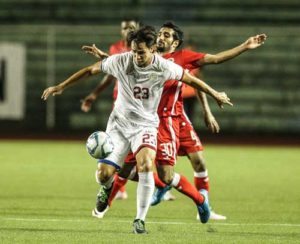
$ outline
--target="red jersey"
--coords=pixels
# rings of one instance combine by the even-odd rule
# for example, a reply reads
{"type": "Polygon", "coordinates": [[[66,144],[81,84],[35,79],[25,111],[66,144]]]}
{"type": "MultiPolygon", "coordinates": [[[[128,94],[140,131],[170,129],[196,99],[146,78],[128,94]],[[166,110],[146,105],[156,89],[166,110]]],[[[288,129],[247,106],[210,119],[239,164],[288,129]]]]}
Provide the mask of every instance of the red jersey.
{"type": "MultiPolygon", "coordinates": [[[[122,40],[119,41],[111,45],[109,50],[109,54],[111,55],[118,54],[130,51],[131,49],[127,47],[125,42],[122,40]]],[[[118,87],[117,82],[116,81],[115,84],[113,92],[113,100],[115,101],[117,97],[118,87]]]]}
{"type": "MultiPolygon", "coordinates": [[[[182,89],[182,95],[183,99],[194,97],[196,96],[195,89],[192,87],[186,84],[183,84],[182,89]]],[[[197,77],[198,72],[199,74],[199,69],[194,69],[190,71],[190,75],[191,74],[197,77]]]]}
{"type": "MultiPolygon", "coordinates": [[[[174,116],[180,116],[183,112],[183,106],[182,87],[183,83],[179,81],[175,80],[170,80],[165,83],[164,88],[161,99],[158,109],[158,113],[159,117],[174,116]]],[[[174,62],[179,65],[183,68],[189,70],[199,68],[197,61],[205,56],[205,53],[200,53],[192,51],[187,49],[176,51],[172,53],[165,54],[163,57],[169,60],[174,62]]]]}

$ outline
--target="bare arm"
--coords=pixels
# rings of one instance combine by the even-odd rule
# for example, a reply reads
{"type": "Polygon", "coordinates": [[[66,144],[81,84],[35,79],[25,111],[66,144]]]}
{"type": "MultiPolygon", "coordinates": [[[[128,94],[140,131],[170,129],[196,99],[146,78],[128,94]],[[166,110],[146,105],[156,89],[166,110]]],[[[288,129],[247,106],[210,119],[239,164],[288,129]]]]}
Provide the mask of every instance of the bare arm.
{"type": "Polygon", "coordinates": [[[50,88],[45,89],[41,97],[43,100],[47,100],[48,97],[52,94],[53,96],[61,94],[65,89],[71,85],[75,84],[89,77],[99,73],[101,72],[101,61],[98,62],[85,68],[84,68],[75,73],[67,79],[56,86],[48,87],[50,88]]]}
{"type": "Polygon", "coordinates": [[[92,105],[97,98],[103,90],[105,90],[111,83],[115,82],[116,78],[114,76],[110,75],[106,75],[100,82],[96,88],[87,96],[82,100],[81,101],[81,110],[85,112],[87,112],[91,110],[92,105]]]}
{"type": "Polygon", "coordinates": [[[213,55],[214,54],[207,54],[201,59],[197,61],[198,65],[213,64],[218,64],[231,59],[235,57],[248,50],[257,48],[259,47],[263,44],[267,37],[265,34],[258,34],[260,35],[253,36],[249,38],[243,43],[238,46],[233,48],[213,55]]]}
{"type": "Polygon", "coordinates": [[[212,133],[219,133],[220,129],[219,125],[212,113],[210,109],[210,107],[208,103],[206,94],[203,92],[195,89],[195,90],[197,97],[201,104],[203,110],[205,125],[209,128],[212,133]]]}
{"type": "MultiPolygon", "coordinates": [[[[106,75],[100,82],[96,88],[87,96],[82,100],[81,101],[81,110],[85,112],[91,111],[90,110],[92,105],[94,101],[95,101],[102,91],[106,89],[110,84],[116,80],[112,75],[106,75]]],[[[93,46],[82,46],[82,50],[86,52],[84,53],[90,54],[101,60],[110,56],[105,52],[97,48],[95,44],[91,45],[93,46]]]]}
{"type": "Polygon", "coordinates": [[[212,88],[203,81],[189,74],[188,72],[184,71],[184,76],[183,74],[182,82],[186,83],[186,84],[191,86],[197,89],[198,90],[202,91],[213,97],[216,100],[220,107],[224,107],[221,105],[226,104],[233,106],[233,105],[230,101],[225,92],[218,92],[212,88]]]}
{"type": "MultiPolygon", "coordinates": [[[[205,125],[207,126],[212,133],[219,133],[220,129],[219,125],[212,113],[208,102],[207,97],[205,93],[201,91],[199,91],[195,89],[195,93],[197,98],[201,105],[203,113],[205,125]]],[[[199,69],[192,74],[196,77],[200,79],[204,79],[203,78],[202,74],[199,69]]]]}

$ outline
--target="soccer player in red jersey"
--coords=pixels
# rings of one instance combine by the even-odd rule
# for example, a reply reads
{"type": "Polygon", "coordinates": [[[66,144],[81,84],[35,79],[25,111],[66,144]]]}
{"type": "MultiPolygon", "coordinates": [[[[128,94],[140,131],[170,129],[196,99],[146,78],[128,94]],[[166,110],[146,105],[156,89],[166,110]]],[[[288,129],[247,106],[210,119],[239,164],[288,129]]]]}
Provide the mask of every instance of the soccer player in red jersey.
{"type": "MultiPolygon", "coordinates": [[[[165,86],[158,111],[160,118],[160,123],[164,128],[159,127],[158,146],[161,150],[157,150],[157,168],[160,179],[167,184],[176,188],[179,184],[181,189],[185,188],[191,188],[188,184],[180,185],[180,181],[182,176],[174,172],[174,166],[176,162],[176,156],[188,156],[194,170],[194,182],[197,189],[202,194],[208,198],[209,184],[208,175],[203,156],[203,147],[191,123],[185,114],[183,107],[183,100],[181,92],[182,83],[177,81],[169,81],[165,86]]],[[[157,51],[161,53],[165,58],[175,62],[184,68],[190,70],[196,69],[208,64],[218,64],[237,56],[245,51],[259,47],[266,39],[266,34],[257,35],[250,38],[240,45],[234,48],[214,55],[210,54],[195,52],[190,50],[184,49],[177,51],[175,50],[183,43],[183,33],[179,27],[170,22],[166,22],[161,28],[158,35],[157,46],[157,51]]],[[[206,123],[213,132],[218,132],[219,128],[217,122],[211,112],[207,102],[206,95],[201,92],[197,93],[202,103],[206,123]]],[[[153,205],[157,204],[165,191],[165,189],[158,189],[154,196],[154,200],[153,205]]],[[[217,219],[225,219],[225,217],[215,214],[212,210],[210,218],[217,219]]]]}
{"type": "MultiPolygon", "coordinates": [[[[110,46],[109,51],[109,55],[119,54],[130,51],[130,43],[127,42],[128,33],[132,32],[139,28],[139,22],[134,19],[125,19],[121,21],[121,40],[118,41],[110,46]]],[[[92,93],[85,97],[82,101],[81,107],[82,111],[87,112],[90,110],[92,104],[101,92],[103,90],[107,87],[112,83],[115,83],[113,91],[113,101],[115,101],[117,97],[117,82],[115,78],[111,75],[106,74],[102,80],[92,93]]],[[[123,200],[128,198],[128,194],[126,193],[125,185],[120,188],[115,197],[117,199],[123,200]]],[[[133,155],[130,159],[134,158],[133,155]]]]}

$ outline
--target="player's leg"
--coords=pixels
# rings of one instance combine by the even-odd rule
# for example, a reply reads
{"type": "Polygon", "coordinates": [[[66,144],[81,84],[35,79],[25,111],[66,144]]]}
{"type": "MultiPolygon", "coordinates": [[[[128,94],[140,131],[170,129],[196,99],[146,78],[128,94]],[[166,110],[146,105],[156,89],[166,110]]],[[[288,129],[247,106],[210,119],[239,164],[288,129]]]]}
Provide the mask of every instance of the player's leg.
{"type": "MultiPolygon", "coordinates": [[[[172,188],[171,183],[174,177],[173,167],[176,162],[177,150],[179,146],[179,135],[180,121],[179,117],[161,117],[160,121],[158,133],[158,145],[156,163],[158,167],[159,172],[159,176],[165,184],[166,182],[168,187],[158,187],[153,196],[151,205],[155,205],[159,203],[163,198],[166,193],[172,188]],[[167,168],[170,167],[170,169],[167,168]]],[[[183,193],[189,195],[193,198],[189,193],[189,189],[187,189],[190,184],[186,183],[188,184],[184,184],[184,189],[182,189],[183,193]]],[[[199,194],[195,194],[198,196],[192,200],[197,201],[196,198],[199,197],[199,194]]],[[[184,182],[185,177],[182,177],[184,182]]]]}
{"type": "MultiPolygon", "coordinates": [[[[158,162],[162,162],[165,161],[173,165],[175,164],[176,158],[177,147],[179,146],[179,140],[177,139],[179,134],[179,120],[175,118],[169,117],[161,117],[159,126],[158,130],[157,143],[158,147],[157,149],[156,164],[158,167],[158,162]]],[[[160,186],[156,186],[155,192],[152,198],[151,205],[153,206],[159,204],[163,199],[165,195],[172,187],[171,185],[168,185],[163,182],[160,186]]],[[[159,175],[161,176],[157,178],[161,178],[163,176],[159,175]]]]}
{"type": "Polygon", "coordinates": [[[102,218],[109,207],[108,202],[109,197],[112,189],[114,178],[115,173],[121,169],[123,165],[124,158],[128,154],[129,148],[129,142],[118,130],[114,129],[114,130],[108,132],[114,144],[114,148],[113,152],[104,159],[100,159],[98,162],[98,165],[96,173],[96,181],[100,184],[100,188],[96,200],[96,206],[92,213],[93,217],[102,218]]]}
{"type": "Polygon", "coordinates": [[[203,151],[199,151],[195,152],[187,153],[187,155],[190,161],[194,171],[194,183],[198,191],[205,190],[203,191],[209,192],[210,185],[209,182],[208,171],[207,171],[203,155],[203,151]]]}
{"type": "Polygon", "coordinates": [[[206,223],[208,220],[210,215],[210,211],[209,207],[208,202],[204,195],[198,192],[196,188],[190,183],[184,175],[180,174],[174,172],[174,167],[170,165],[160,164],[157,166],[158,174],[160,177],[162,181],[163,181],[168,185],[170,185],[183,194],[187,196],[192,199],[197,206],[197,209],[200,216],[200,219],[202,223],[206,223]]]}
{"type": "Polygon", "coordinates": [[[180,192],[192,199],[196,204],[199,204],[203,203],[204,199],[203,197],[197,190],[187,179],[184,175],[174,172],[174,167],[171,165],[159,164],[157,167],[159,177],[164,183],[175,188],[180,192]]]}
{"type": "Polygon", "coordinates": [[[155,157],[155,150],[145,147],[138,152],[136,156],[137,162],[137,166],[139,179],[137,189],[137,214],[134,223],[134,233],[141,234],[146,233],[144,220],[145,222],[146,215],[150,206],[151,198],[153,194],[154,190],[153,164],[155,157]]]}
{"type": "Polygon", "coordinates": [[[96,198],[96,207],[93,209],[92,214],[93,216],[98,218],[102,218],[106,212],[107,212],[109,207],[108,204],[108,199],[111,191],[114,178],[114,175],[116,171],[116,167],[115,166],[103,163],[98,163],[98,167],[96,173],[96,181],[100,184],[100,188],[96,198]]]}
{"type": "MultiPolygon", "coordinates": [[[[127,182],[129,180],[133,181],[138,182],[138,174],[136,168],[136,161],[128,160],[130,161],[127,160],[129,157],[125,160],[125,163],[123,167],[115,176],[112,189],[110,195],[108,202],[110,207],[111,207],[113,200],[116,199],[115,197],[121,187],[123,187],[127,182]]],[[[159,188],[163,188],[167,185],[161,181],[156,172],[154,172],[153,175],[154,177],[155,187],[159,188]]],[[[174,199],[174,195],[170,195],[168,200],[172,200],[174,199]]]]}
{"type": "MultiPolygon", "coordinates": [[[[199,192],[206,196],[207,199],[209,199],[209,194],[210,186],[209,181],[208,172],[206,168],[202,150],[197,152],[191,153],[188,154],[188,159],[189,157],[191,163],[194,170],[194,181],[195,185],[199,192]]],[[[221,215],[217,213],[211,209],[211,212],[210,219],[215,220],[226,220],[226,216],[221,215]]],[[[196,217],[199,218],[199,216],[196,217]]]]}
{"type": "Polygon", "coordinates": [[[123,200],[128,198],[128,194],[127,194],[125,186],[127,182],[127,178],[128,178],[132,170],[136,165],[136,161],[134,156],[133,153],[129,153],[126,158],[124,164],[124,165],[120,172],[117,172],[119,173],[115,175],[115,179],[113,189],[111,193],[110,201],[111,203],[111,199],[118,199],[123,200]]]}
{"type": "Polygon", "coordinates": [[[121,170],[116,174],[115,175],[114,181],[110,196],[108,201],[109,205],[110,206],[111,206],[114,199],[116,199],[116,196],[120,190],[120,189],[126,185],[128,179],[133,173],[135,176],[136,170],[135,171],[136,165],[136,163],[129,163],[125,161],[125,162],[121,170]]]}
{"type": "MultiPolygon", "coordinates": [[[[206,197],[207,201],[209,200],[209,195],[210,185],[207,168],[206,167],[204,158],[203,153],[203,148],[202,144],[193,127],[191,123],[186,116],[187,115],[182,115],[180,119],[180,147],[178,151],[178,155],[182,156],[187,155],[192,165],[194,172],[194,183],[197,190],[206,197]]],[[[215,213],[214,211],[211,211],[210,219],[219,220],[227,219],[226,217],[215,213]]],[[[199,216],[196,217],[199,218],[199,216]]]]}
{"type": "MultiPolygon", "coordinates": [[[[179,146],[179,137],[180,119],[177,117],[169,117],[165,118],[161,118],[159,127],[158,136],[158,145],[156,162],[157,170],[159,177],[168,187],[173,186],[180,192],[191,198],[196,204],[198,206],[205,204],[205,199],[189,181],[182,175],[174,172],[174,166],[176,163],[177,150],[179,146]]],[[[202,214],[201,222],[207,222],[209,214],[209,209],[208,212],[205,208],[205,213],[202,214]]],[[[155,196],[157,196],[157,193],[162,191],[162,189],[157,189],[155,196]]]]}
{"type": "Polygon", "coordinates": [[[136,217],[133,224],[133,229],[134,233],[139,234],[147,233],[145,229],[145,223],[144,223],[148,210],[150,206],[151,198],[153,194],[154,190],[154,178],[153,174],[154,162],[156,154],[157,132],[156,128],[143,128],[139,134],[132,138],[132,150],[136,156],[137,168],[138,175],[137,198],[137,212],[136,217]]]}

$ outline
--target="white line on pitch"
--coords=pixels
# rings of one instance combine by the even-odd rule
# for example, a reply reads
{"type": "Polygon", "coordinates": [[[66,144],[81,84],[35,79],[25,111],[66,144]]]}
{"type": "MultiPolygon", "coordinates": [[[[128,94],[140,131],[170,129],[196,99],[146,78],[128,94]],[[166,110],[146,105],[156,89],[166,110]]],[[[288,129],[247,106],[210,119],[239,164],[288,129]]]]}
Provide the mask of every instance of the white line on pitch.
{"type": "MultiPolygon", "coordinates": [[[[280,223],[222,223],[210,222],[209,225],[231,226],[274,226],[285,227],[283,226],[290,227],[300,227],[300,224],[280,223]]],[[[90,220],[72,219],[46,219],[48,218],[43,219],[33,218],[35,219],[25,218],[14,218],[9,217],[5,218],[0,218],[1,220],[6,221],[17,221],[38,222],[91,222],[90,220]]],[[[191,223],[185,222],[165,222],[147,221],[147,224],[152,224],[173,225],[194,225],[195,223],[196,222],[191,223]]],[[[131,223],[131,221],[121,220],[106,220],[102,222],[121,223],[131,223]]]]}

